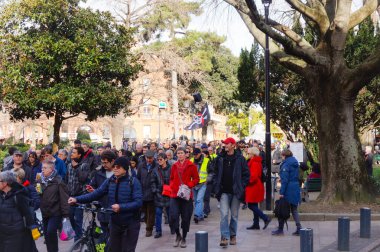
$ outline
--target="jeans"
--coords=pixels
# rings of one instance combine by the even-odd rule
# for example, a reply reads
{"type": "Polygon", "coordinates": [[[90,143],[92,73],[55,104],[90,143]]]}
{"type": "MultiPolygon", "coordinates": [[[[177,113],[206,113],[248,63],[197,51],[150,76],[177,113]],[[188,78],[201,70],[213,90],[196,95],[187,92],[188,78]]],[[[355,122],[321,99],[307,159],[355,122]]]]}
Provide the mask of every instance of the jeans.
{"type": "Polygon", "coordinates": [[[134,252],[136,248],[138,240],[140,228],[140,221],[138,220],[131,220],[128,225],[124,225],[120,226],[114,223],[111,223],[110,228],[110,251],[115,252],[134,252]]]}
{"type": "MultiPolygon", "coordinates": [[[[156,207],[155,210],[155,222],[156,232],[158,233],[162,233],[162,216],[164,207],[156,207]]],[[[166,212],[169,214],[169,207],[165,207],[166,212]]]]}
{"type": "Polygon", "coordinates": [[[153,227],[155,219],[155,208],[154,201],[144,201],[143,203],[142,210],[145,214],[145,216],[144,220],[146,224],[146,231],[151,232],[153,229],[153,227]]]}
{"type": "Polygon", "coordinates": [[[238,214],[239,209],[240,205],[240,200],[235,196],[236,195],[223,193],[221,196],[220,201],[220,208],[221,218],[220,225],[221,237],[224,238],[228,239],[233,236],[236,236],[237,232],[238,214]],[[229,212],[231,212],[231,216],[230,223],[228,221],[229,216],[229,212]]]}
{"type": "Polygon", "coordinates": [[[82,237],[83,231],[82,227],[83,223],[83,209],[78,208],[74,206],[71,206],[70,209],[70,215],[69,217],[71,225],[74,230],[75,234],[74,241],[76,241],[82,237]]]}
{"type": "Polygon", "coordinates": [[[199,219],[203,219],[204,217],[203,208],[204,202],[203,204],[204,197],[206,190],[207,186],[205,182],[199,189],[193,189],[193,192],[195,204],[194,216],[199,219]]]}
{"type": "Polygon", "coordinates": [[[211,212],[210,205],[211,192],[213,187],[213,184],[212,183],[208,183],[206,189],[204,199],[204,214],[208,215],[211,212]]]}
{"type": "Polygon", "coordinates": [[[259,227],[259,221],[260,217],[263,221],[267,221],[268,220],[268,216],[266,215],[259,209],[258,204],[259,203],[248,203],[248,207],[253,213],[254,214],[253,225],[259,227]]]}
{"type": "MultiPolygon", "coordinates": [[[[297,210],[298,206],[296,205],[290,204],[291,210],[292,215],[297,227],[297,229],[301,229],[300,219],[299,217],[298,208],[297,210]]],[[[281,219],[278,220],[279,224],[279,230],[283,230],[285,221],[281,219]]]]}
{"type": "Polygon", "coordinates": [[[61,224],[61,220],[62,220],[61,216],[54,216],[47,218],[43,218],[43,229],[46,243],[47,251],[48,252],[58,252],[58,237],[57,232],[61,224]]]}

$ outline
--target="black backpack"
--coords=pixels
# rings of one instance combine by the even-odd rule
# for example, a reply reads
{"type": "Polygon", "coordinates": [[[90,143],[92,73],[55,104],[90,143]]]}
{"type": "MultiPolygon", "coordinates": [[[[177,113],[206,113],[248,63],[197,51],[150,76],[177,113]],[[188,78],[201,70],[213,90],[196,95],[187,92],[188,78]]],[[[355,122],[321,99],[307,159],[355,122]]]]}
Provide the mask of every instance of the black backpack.
{"type": "Polygon", "coordinates": [[[290,207],[290,203],[285,200],[284,198],[281,198],[275,201],[275,207],[273,211],[274,214],[276,218],[283,220],[284,220],[288,228],[287,221],[290,217],[290,211],[291,211],[290,207]]]}

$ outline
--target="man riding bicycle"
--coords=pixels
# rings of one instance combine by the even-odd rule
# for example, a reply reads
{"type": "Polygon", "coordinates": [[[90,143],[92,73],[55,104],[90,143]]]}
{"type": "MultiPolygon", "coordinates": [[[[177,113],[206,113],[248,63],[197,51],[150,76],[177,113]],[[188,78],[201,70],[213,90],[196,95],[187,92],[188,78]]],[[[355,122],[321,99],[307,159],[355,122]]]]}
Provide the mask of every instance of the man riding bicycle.
{"type": "Polygon", "coordinates": [[[76,197],[70,197],[68,201],[69,204],[82,203],[88,203],[102,198],[103,196],[108,195],[108,206],[114,211],[111,215],[110,228],[110,238],[109,247],[112,252],[131,252],[135,251],[138,239],[140,227],[140,223],[139,218],[140,214],[139,210],[142,205],[142,189],[139,181],[128,175],[129,162],[125,157],[120,157],[115,160],[113,169],[114,175],[108,179],[98,188],[94,191],[88,194],[76,197]]]}

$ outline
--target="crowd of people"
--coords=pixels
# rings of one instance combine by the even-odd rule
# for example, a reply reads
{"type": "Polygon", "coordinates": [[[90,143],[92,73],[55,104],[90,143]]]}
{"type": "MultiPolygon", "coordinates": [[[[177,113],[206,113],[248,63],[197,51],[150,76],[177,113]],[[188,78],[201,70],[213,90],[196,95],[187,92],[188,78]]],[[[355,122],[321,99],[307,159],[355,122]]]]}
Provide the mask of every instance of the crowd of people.
{"type": "MultiPolygon", "coordinates": [[[[152,143],[136,143],[129,149],[117,150],[108,145],[98,147],[95,153],[89,145],[76,140],[72,148],[59,150],[55,153],[51,146],[45,146],[42,150],[23,153],[15,149],[10,149],[10,156],[4,160],[4,167],[0,175],[0,252],[37,251],[31,232],[37,228],[35,213],[37,209],[41,211],[45,243],[48,252],[58,251],[58,232],[61,228],[63,218],[68,218],[75,233],[74,242],[83,236],[83,209],[76,205],[99,201],[102,207],[109,209],[111,213],[98,213],[98,221],[102,231],[102,240],[107,243],[107,251],[135,251],[140,231],[141,222],[145,222],[145,236],[159,239],[163,234],[163,222],[168,225],[174,241],[174,247],[186,248],[191,223],[197,224],[206,220],[211,213],[210,200],[212,196],[217,199],[220,213],[220,246],[225,247],[237,244],[239,210],[242,202],[253,212],[252,225],[247,226],[247,230],[267,229],[272,219],[260,210],[259,203],[264,200],[265,166],[265,157],[264,146],[258,141],[237,141],[231,137],[219,142],[201,143],[175,142],[162,144],[152,143]],[[261,218],[263,225],[259,226],[261,218]]],[[[281,180],[281,188],[279,197],[284,197],[291,205],[291,210],[297,229],[293,234],[298,236],[301,226],[298,215],[297,207],[300,202],[299,164],[288,148],[281,150],[279,145],[271,144],[272,171],[278,173],[281,180]]],[[[284,220],[279,220],[278,228],[271,233],[274,235],[283,235],[284,220]]]]}

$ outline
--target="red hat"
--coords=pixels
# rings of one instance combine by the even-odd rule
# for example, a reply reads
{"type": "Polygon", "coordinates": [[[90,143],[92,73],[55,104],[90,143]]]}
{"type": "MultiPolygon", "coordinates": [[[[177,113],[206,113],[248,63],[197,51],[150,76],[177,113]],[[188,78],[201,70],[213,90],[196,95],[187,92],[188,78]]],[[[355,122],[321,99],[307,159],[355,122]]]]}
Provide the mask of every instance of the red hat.
{"type": "Polygon", "coordinates": [[[234,138],[230,137],[228,138],[227,138],[223,141],[222,142],[222,143],[227,144],[231,143],[232,144],[236,144],[236,142],[234,138]]]}

